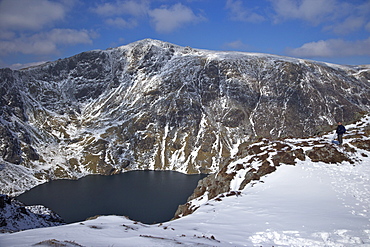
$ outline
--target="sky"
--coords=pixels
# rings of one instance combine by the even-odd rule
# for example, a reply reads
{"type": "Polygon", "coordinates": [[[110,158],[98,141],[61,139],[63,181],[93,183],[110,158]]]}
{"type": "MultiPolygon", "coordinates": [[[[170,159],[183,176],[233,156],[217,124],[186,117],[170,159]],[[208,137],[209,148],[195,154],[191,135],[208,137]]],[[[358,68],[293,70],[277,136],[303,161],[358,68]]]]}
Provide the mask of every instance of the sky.
{"type": "Polygon", "coordinates": [[[85,51],[115,47],[148,38],[161,40],[182,46],[211,50],[255,52],[287,56],[348,65],[370,64],[370,0],[181,0],[85,0],[0,0],[0,68],[7,67],[16,69],[72,56],[85,51]]]}

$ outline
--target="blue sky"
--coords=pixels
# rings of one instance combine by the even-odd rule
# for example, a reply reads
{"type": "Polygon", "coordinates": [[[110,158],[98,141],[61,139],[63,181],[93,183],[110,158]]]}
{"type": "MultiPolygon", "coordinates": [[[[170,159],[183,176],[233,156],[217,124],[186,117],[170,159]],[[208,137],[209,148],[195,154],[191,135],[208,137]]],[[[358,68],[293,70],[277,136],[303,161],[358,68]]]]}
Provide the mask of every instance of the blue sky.
{"type": "Polygon", "coordinates": [[[0,67],[20,68],[46,61],[51,61],[71,56],[81,52],[96,49],[105,49],[122,45],[146,38],[158,39],[179,45],[212,50],[230,50],[265,53],[296,57],[341,64],[370,64],[370,0],[185,0],[181,1],[171,0],[114,0],[110,1],[96,0],[0,0],[0,67]]]}

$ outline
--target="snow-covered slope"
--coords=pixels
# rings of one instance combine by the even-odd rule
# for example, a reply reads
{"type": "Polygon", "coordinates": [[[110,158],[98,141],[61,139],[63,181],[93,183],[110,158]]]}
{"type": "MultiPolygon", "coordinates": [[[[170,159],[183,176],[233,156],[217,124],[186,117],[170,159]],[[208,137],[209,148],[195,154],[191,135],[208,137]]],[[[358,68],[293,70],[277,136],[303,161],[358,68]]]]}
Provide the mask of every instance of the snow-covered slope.
{"type": "MultiPolygon", "coordinates": [[[[44,227],[56,226],[61,225],[64,223],[60,216],[55,213],[51,210],[41,205],[27,206],[13,198],[9,197],[5,195],[0,195],[0,232],[10,232],[23,230],[44,227]]],[[[0,242],[0,246],[4,246],[0,242]]]]}
{"type": "Polygon", "coordinates": [[[358,118],[358,112],[370,110],[370,74],[368,66],[352,67],[333,65],[298,59],[262,54],[234,52],[221,52],[193,49],[155,40],[146,39],[124,46],[103,51],[97,50],[82,53],[72,57],[18,71],[0,69],[0,194],[16,195],[41,183],[60,178],[75,179],[90,174],[110,174],[137,169],[175,170],[186,173],[214,173],[234,159],[240,146],[260,138],[307,137],[323,131],[338,120],[347,122],[358,118]]]}
{"type": "Polygon", "coordinates": [[[298,246],[333,246],[338,247],[361,246],[370,246],[370,115],[365,115],[361,120],[347,127],[343,146],[339,147],[331,143],[332,133],[313,138],[283,139],[276,141],[265,140],[255,143],[254,153],[239,153],[239,157],[228,165],[226,171],[230,174],[228,191],[209,199],[210,191],[205,190],[199,198],[194,198],[190,203],[199,208],[191,214],[163,224],[147,225],[132,221],[122,216],[102,216],[95,219],[73,224],[57,227],[29,230],[23,232],[0,235],[0,243],[6,246],[28,246],[35,244],[50,246],[57,243],[61,246],[298,246]],[[276,170],[240,188],[252,165],[256,171],[267,160],[270,166],[275,166],[276,170]],[[302,147],[304,158],[298,155],[293,158],[294,164],[289,164],[293,159],[279,159],[279,165],[273,159],[283,148],[286,153],[292,153],[302,147]]]}

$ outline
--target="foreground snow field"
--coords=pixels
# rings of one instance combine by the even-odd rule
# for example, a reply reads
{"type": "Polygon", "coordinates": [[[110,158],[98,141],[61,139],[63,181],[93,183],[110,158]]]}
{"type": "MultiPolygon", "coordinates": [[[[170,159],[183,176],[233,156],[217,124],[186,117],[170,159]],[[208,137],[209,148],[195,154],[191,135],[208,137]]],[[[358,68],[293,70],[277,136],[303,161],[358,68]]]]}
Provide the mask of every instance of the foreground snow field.
{"type": "Polygon", "coordinates": [[[370,246],[370,158],[366,161],[356,165],[346,164],[339,165],[322,163],[302,162],[293,167],[285,165],[256,184],[246,187],[239,196],[224,197],[222,201],[210,201],[202,206],[191,215],[163,224],[145,225],[120,216],[103,216],[96,219],[63,226],[31,230],[10,234],[0,234],[0,246],[28,246],[39,243],[43,243],[47,246],[52,246],[53,241],[61,246],[177,246],[181,245],[188,246],[196,245],[201,246],[370,246]]]}
{"type": "MultiPolygon", "coordinates": [[[[321,162],[314,162],[308,158],[304,161],[300,160],[294,165],[280,165],[276,171],[265,176],[258,181],[254,181],[234,196],[228,196],[228,193],[211,200],[197,198],[192,201],[200,206],[194,213],[172,221],[160,224],[148,225],[133,221],[123,216],[102,216],[92,220],[62,226],[36,229],[13,233],[0,234],[0,246],[139,246],[336,246],[370,246],[370,151],[352,145],[354,140],[363,141],[364,148],[369,142],[370,116],[365,116],[361,122],[347,126],[345,143],[353,152],[346,152],[344,147],[332,146],[348,154],[354,162],[345,161],[333,164],[321,162]]],[[[325,136],[303,140],[307,143],[315,143],[316,147],[330,143],[331,134],[325,136]]],[[[236,175],[232,181],[230,190],[235,190],[241,182],[236,175]]],[[[288,139],[284,141],[291,146],[298,145],[302,140],[288,139]]]]}

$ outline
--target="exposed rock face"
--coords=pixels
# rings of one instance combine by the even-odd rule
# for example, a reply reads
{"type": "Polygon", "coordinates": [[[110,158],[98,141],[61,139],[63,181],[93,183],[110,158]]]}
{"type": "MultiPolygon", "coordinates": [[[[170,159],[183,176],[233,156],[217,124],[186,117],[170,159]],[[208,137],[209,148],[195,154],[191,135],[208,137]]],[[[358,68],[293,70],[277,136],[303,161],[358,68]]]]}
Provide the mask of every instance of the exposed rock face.
{"type": "Polygon", "coordinates": [[[64,222],[60,216],[48,209],[43,206],[39,205],[35,206],[26,206],[19,201],[6,195],[0,195],[0,232],[11,232],[29,229],[44,227],[56,226],[64,224],[64,222]]]}
{"type": "Polygon", "coordinates": [[[327,144],[321,147],[315,147],[310,150],[306,151],[307,156],[314,162],[323,161],[323,162],[336,164],[341,162],[346,161],[352,162],[346,155],[336,149],[336,148],[329,144],[327,144]]]}
{"type": "Polygon", "coordinates": [[[274,140],[264,139],[252,144],[243,144],[239,146],[239,150],[233,161],[223,167],[217,172],[209,176],[198,182],[198,185],[194,192],[189,198],[187,203],[179,206],[174,218],[178,218],[192,213],[199,208],[202,202],[207,202],[211,200],[221,200],[226,196],[238,196],[247,184],[252,184],[258,182],[262,177],[275,171],[282,165],[296,165],[301,161],[307,160],[314,163],[320,162],[325,164],[340,165],[344,162],[355,165],[362,161],[362,157],[368,157],[370,138],[370,132],[368,130],[370,126],[370,114],[363,119],[366,121],[360,121],[356,124],[350,125],[350,128],[344,136],[345,143],[342,147],[330,142],[329,135],[314,137],[316,138],[274,140]]]}
{"type": "Polygon", "coordinates": [[[306,158],[302,148],[292,146],[280,141],[270,141],[265,139],[256,143],[250,144],[244,144],[239,146],[239,150],[235,158],[237,160],[231,162],[223,167],[220,171],[205,178],[199,182],[197,187],[194,192],[189,198],[188,203],[179,206],[174,218],[178,218],[193,213],[198,207],[198,205],[193,205],[191,201],[194,199],[199,200],[203,200],[204,196],[208,200],[214,199],[218,200],[226,195],[226,196],[239,195],[238,191],[243,189],[248,184],[259,179],[264,176],[275,171],[281,164],[296,165],[296,159],[301,160],[305,160],[306,158]],[[238,177],[243,181],[236,187],[231,182],[238,177]]]}
{"type": "MultiPolygon", "coordinates": [[[[109,174],[135,169],[169,169],[189,173],[210,173],[218,171],[234,157],[240,144],[253,141],[260,137],[277,138],[290,136],[307,137],[322,131],[322,126],[333,124],[336,120],[347,121],[352,120],[357,112],[370,110],[370,97],[369,68],[337,66],[290,58],[258,54],[198,50],[153,40],[143,40],[121,47],[104,51],[90,51],[71,57],[20,71],[0,69],[0,159],[2,166],[0,173],[1,193],[16,194],[50,179],[63,178],[73,179],[94,173],[109,174]]],[[[292,159],[281,155],[275,159],[292,159]]]]}

